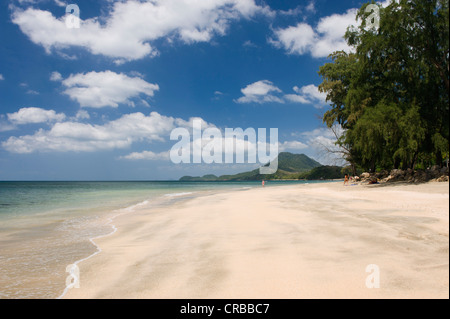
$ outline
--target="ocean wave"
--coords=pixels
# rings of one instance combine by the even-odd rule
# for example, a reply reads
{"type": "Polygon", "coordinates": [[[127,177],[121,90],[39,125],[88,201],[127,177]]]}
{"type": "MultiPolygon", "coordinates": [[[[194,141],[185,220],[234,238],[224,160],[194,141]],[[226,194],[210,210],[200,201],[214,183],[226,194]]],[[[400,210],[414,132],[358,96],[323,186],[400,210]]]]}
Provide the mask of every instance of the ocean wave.
{"type": "Polygon", "coordinates": [[[194,194],[194,192],[182,192],[180,193],[169,193],[164,195],[164,196],[169,197],[176,197],[188,195],[194,194]]]}
{"type": "MultiPolygon", "coordinates": [[[[110,236],[117,232],[117,227],[113,223],[114,219],[119,216],[130,213],[134,212],[138,208],[149,205],[149,201],[145,199],[145,201],[132,205],[128,207],[119,209],[114,211],[115,215],[108,218],[104,225],[112,228],[111,232],[94,237],[89,238],[89,240],[94,247],[95,247],[96,251],[90,255],[84,258],[75,261],[72,265],[77,266],[78,264],[91,258],[102,252],[100,246],[95,243],[95,240],[109,236],[110,236]]],[[[71,287],[67,285],[62,293],[57,299],[62,299],[66,295],[68,291],[71,287]]]]}

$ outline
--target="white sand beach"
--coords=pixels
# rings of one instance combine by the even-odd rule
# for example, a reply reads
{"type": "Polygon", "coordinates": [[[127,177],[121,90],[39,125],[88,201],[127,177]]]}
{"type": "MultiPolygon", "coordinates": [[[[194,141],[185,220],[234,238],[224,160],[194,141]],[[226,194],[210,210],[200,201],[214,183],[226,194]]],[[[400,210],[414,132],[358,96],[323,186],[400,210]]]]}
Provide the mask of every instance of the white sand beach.
{"type": "Polygon", "coordinates": [[[269,181],[264,188],[225,192],[188,199],[166,207],[146,208],[114,218],[113,223],[117,230],[114,234],[94,240],[101,249],[100,253],[78,264],[80,271],[80,288],[71,288],[63,298],[194,298],[286,298],[291,299],[314,298],[449,298],[449,183],[432,183],[417,185],[374,185],[344,186],[340,183],[280,186],[271,187],[269,181]],[[366,279],[371,273],[366,272],[366,267],[372,264],[379,266],[380,287],[369,289],[366,285],[366,279]]]}

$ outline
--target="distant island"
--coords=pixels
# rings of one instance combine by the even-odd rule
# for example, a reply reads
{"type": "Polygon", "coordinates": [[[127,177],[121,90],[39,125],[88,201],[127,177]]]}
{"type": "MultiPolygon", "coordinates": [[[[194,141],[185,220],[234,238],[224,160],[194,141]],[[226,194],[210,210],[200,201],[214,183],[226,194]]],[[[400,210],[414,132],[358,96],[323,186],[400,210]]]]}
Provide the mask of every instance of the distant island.
{"type": "Polygon", "coordinates": [[[306,180],[337,179],[343,177],[342,170],[344,168],[337,166],[325,166],[314,160],[304,154],[294,154],[287,152],[283,152],[278,155],[278,169],[275,174],[267,175],[261,175],[258,169],[233,175],[227,175],[217,176],[210,174],[201,177],[183,176],[179,181],[192,182],[200,181],[204,182],[221,181],[250,181],[273,180],[306,180]]]}

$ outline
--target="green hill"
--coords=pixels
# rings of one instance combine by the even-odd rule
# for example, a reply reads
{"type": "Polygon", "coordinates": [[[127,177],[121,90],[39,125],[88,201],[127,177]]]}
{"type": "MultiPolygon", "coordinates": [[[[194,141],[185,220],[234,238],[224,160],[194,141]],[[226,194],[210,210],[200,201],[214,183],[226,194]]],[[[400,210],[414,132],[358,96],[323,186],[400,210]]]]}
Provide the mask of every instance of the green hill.
{"type": "Polygon", "coordinates": [[[281,152],[278,157],[278,170],[281,170],[287,172],[295,173],[308,171],[316,167],[320,167],[321,165],[320,163],[310,158],[304,154],[294,154],[286,152],[281,152]]]}
{"type": "Polygon", "coordinates": [[[206,175],[202,177],[196,177],[186,176],[181,178],[180,181],[243,181],[260,180],[289,179],[294,179],[305,178],[306,173],[316,168],[322,167],[322,165],[316,161],[303,154],[294,154],[286,152],[281,152],[278,157],[278,169],[275,174],[267,175],[261,175],[258,169],[248,172],[231,175],[225,175],[218,177],[211,175],[206,175]]]}

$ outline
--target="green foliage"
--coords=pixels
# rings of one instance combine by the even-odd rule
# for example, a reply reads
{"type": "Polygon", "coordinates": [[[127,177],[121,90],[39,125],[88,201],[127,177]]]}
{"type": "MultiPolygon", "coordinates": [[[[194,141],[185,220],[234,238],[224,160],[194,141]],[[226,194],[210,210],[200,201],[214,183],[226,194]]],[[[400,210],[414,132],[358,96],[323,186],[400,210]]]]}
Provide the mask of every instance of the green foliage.
{"type": "Polygon", "coordinates": [[[318,180],[335,179],[339,179],[345,177],[342,173],[342,167],[336,166],[321,166],[313,169],[309,172],[306,174],[305,179],[310,180],[318,180]]]}
{"type": "Polygon", "coordinates": [[[350,176],[360,176],[363,172],[363,170],[359,168],[356,168],[356,169],[354,172],[353,167],[349,166],[345,166],[347,167],[343,167],[341,171],[341,176],[349,175],[350,176]]]}
{"type": "Polygon", "coordinates": [[[427,154],[432,155],[434,163],[441,164],[449,150],[449,100],[448,96],[449,62],[448,34],[449,30],[448,11],[448,1],[401,0],[399,4],[394,2],[386,8],[380,8],[380,29],[365,30],[365,21],[369,14],[364,11],[368,4],[363,5],[358,14],[362,22],[360,28],[349,28],[346,34],[346,38],[349,44],[355,47],[355,53],[349,54],[337,51],[329,57],[333,60],[321,67],[319,73],[324,81],[318,88],[326,94],[332,108],[324,114],[323,121],[330,127],[337,123],[346,131],[337,143],[349,150],[347,159],[354,167],[359,166],[368,170],[398,168],[413,168],[418,164],[424,166],[421,161],[428,160],[427,154]]]}

